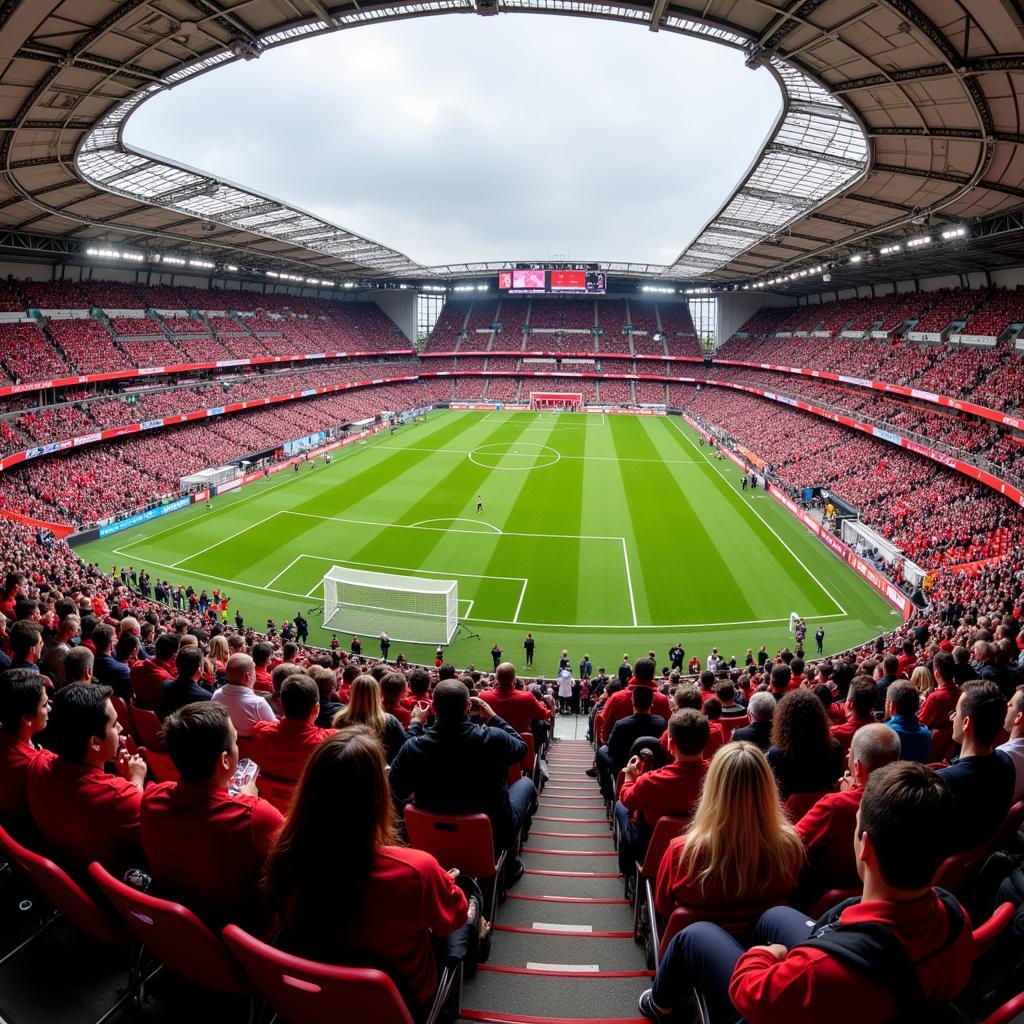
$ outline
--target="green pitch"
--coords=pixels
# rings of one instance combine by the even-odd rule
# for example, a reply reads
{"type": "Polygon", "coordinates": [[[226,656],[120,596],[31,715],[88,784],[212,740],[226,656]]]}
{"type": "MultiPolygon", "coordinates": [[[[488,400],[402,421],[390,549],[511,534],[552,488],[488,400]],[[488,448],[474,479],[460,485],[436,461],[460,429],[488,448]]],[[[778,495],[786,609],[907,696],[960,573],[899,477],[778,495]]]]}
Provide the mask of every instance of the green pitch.
{"type": "MultiPolygon", "coordinates": [[[[887,603],[761,491],[740,492],[740,473],[731,462],[711,459],[690,428],[678,418],[511,412],[438,412],[425,422],[339,450],[332,464],[306,464],[214,500],[212,511],[202,504],[78,549],[81,556],[104,567],[146,566],[153,577],[202,588],[222,587],[248,624],[260,629],[272,617],[278,625],[301,609],[311,623],[311,642],[327,645],[331,635],[320,628],[320,581],[332,564],[456,580],[464,625],[449,649],[453,662],[490,667],[490,648],[496,643],[520,666],[527,629],[537,637],[535,672],[554,674],[563,646],[576,664],[586,652],[597,666],[616,667],[625,651],[634,659],[653,649],[664,664],[668,648],[678,640],[703,662],[713,645],[742,662],[746,650],[766,643],[770,652],[793,642],[786,625],[793,610],[809,622],[808,651],[818,624],[826,629],[825,652],[841,650],[894,627],[900,619],[887,603]]],[[[410,660],[432,661],[434,650],[394,640],[391,656],[403,651],[410,660]]],[[[364,653],[377,653],[376,639],[364,637],[364,653]]]]}

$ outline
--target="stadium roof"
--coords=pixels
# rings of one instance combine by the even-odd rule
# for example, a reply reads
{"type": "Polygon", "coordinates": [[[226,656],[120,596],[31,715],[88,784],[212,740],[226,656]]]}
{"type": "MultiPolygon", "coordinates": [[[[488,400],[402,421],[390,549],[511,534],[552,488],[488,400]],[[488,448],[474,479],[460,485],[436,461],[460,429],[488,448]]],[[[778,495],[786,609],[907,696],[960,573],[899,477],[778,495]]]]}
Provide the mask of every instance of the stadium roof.
{"type": "MultiPolygon", "coordinates": [[[[120,136],[126,117],[151,95],[234,60],[256,59],[265,49],[314,35],[389,20],[438,14],[548,13],[620,20],[641,29],[703,38],[745,51],[747,64],[767,67],[783,89],[783,108],[761,152],[729,198],[670,266],[606,262],[611,274],[707,283],[775,278],[804,270],[817,276],[823,263],[838,261],[950,224],[991,225],[994,216],[1024,207],[1024,77],[1024,11],[1019,0],[714,0],[620,2],[592,0],[411,0],[377,4],[346,0],[0,0],[0,232],[0,245],[74,254],[86,243],[128,247],[227,266],[272,268],[308,283],[343,277],[440,280],[494,271],[509,264],[477,263],[424,268],[406,255],[278,200],[153,154],[127,149],[120,136]]],[[[1001,235],[1002,261],[1024,262],[1024,235],[1016,223],[1001,235]]],[[[973,247],[977,265],[985,265],[984,247],[973,247]]]]}

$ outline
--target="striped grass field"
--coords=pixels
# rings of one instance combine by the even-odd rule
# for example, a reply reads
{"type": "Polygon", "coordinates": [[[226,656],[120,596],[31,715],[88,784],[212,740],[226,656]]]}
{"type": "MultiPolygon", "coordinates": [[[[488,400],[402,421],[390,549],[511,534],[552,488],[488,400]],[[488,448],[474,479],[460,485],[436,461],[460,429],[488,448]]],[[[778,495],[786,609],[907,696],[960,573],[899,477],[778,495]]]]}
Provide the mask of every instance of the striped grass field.
{"type": "MultiPolygon", "coordinates": [[[[677,640],[703,661],[712,645],[741,661],[747,649],[766,643],[770,653],[793,640],[787,629],[790,611],[805,616],[812,634],[822,624],[827,653],[864,641],[899,622],[887,603],[761,491],[741,492],[739,471],[730,462],[711,458],[688,425],[676,418],[503,412],[434,412],[426,422],[344,448],[329,467],[319,460],[214,500],[212,512],[202,504],[80,548],[81,556],[102,566],[146,566],[154,578],[225,590],[248,624],[261,628],[269,616],[279,624],[301,609],[311,623],[311,642],[328,643],[330,635],[320,628],[320,580],[332,564],[457,580],[463,624],[448,656],[459,665],[489,666],[494,642],[520,666],[527,629],[537,638],[536,671],[553,675],[563,646],[577,664],[583,654],[612,671],[626,651],[635,659],[653,648],[663,664],[669,647],[677,640]]],[[[403,651],[410,660],[431,661],[433,650],[395,640],[390,655],[403,651]]],[[[364,653],[376,653],[376,643],[364,637],[364,653]]]]}

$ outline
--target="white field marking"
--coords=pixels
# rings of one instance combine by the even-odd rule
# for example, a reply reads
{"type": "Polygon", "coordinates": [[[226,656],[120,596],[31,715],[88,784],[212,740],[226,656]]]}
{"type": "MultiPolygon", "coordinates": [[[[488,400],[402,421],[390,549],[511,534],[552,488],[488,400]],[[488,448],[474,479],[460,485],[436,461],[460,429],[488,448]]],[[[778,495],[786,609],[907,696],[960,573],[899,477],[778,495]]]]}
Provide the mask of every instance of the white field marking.
{"type": "Polygon", "coordinates": [[[467,603],[465,614],[462,618],[467,619],[470,617],[474,603],[474,599],[469,599],[467,601],[463,599],[459,599],[459,604],[467,603]]]}
{"type": "Polygon", "coordinates": [[[303,558],[332,562],[339,565],[358,566],[366,568],[386,570],[395,570],[401,573],[410,574],[418,573],[428,576],[455,577],[462,577],[484,579],[493,579],[520,582],[527,582],[523,577],[492,575],[440,570],[431,570],[419,567],[414,568],[356,561],[328,556],[321,556],[303,553],[296,560],[303,558]]]}
{"type": "Polygon", "coordinates": [[[528,583],[528,579],[524,579],[522,588],[516,607],[512,622],[517,623],[527,588],[528,583]]]}
{"type": "MultiPolygon", "coordinates": [[[[456,529],[444,529],[436,527],[413,524],[387,523],[328,516],[287,509],[276,514],[295,515],[309,518],[346,523],[354,525],[363,525],[386,528],[421,529],[435,532],[471,534],[479,536],[481,532],[456,529]]],[[[520,537],[558,539],[612,541],[621,542],[623,538],[618,535],[583,535],[504,531],[503,537],[520,537]]]]}
{"type": "MultiPolygon", "coordinates": [[[[702,465],[701,460],[691,459],[674,460],[609,456],[594,456],[572,455],[560,453],[561,459],[577,461],[628,462],[651,463],[670,465],[702,465]]],[[[435,454],[456,455],[466,457],[471,456],[477,449],[464,450],[458,449],[404,447],[400,446],[390,446],[382,444],[377,448],[391,448],[403,451],[420,451],[435,454]]],[[[496,444],[507,444],[511,446],[514,442],[500,442],[496,444]]],[[[532,445],[536,442],[523,442],[532,445]]]]}
{"type": "Polygon", "coordinates": [[[527,962],[526,966],[528,970],[546,971],[572,973],[598,973],[600,969],[599,964],[560,964],[527,962]]]}
{"type": "Polygon", "coordinates": [[[532,922],[532,928],[537,931],[569,931],[583,933],[589,933],[593,931],[593,925],[575,924],[567,924],[536,922],[532,922]]]}
{"type": "Polygon", "coordinates": [[[265,586],[269,588],[282,576],[290,570],[303,556],[301,554],[295,558],[282,570],[273,577],[265,586]]]}
{"type": "MultiPolygon", "coordinates": [[[[789,622],[789,616],[756,620],[709,622],[638,624],[634,626],[628,623],[617,625],[612,624],[558,623],[518,621],[516,625],[541,628],[596,630],[604,630],[609,629],[620,630],[633,628],[650,631],[709,628],[776,624],[789,622]]],[[[507,626],[513,624],[505,620],[476,617],[471,621],[483,623],[507,626]]],[[[815,621],[848,618],[846,614],[833,613],[825,615],[814,615],[815,621]]]]}
{"type": "Polygon", "coordinates": [[[629,593],[633,626],[637,627],[637,622],[636,607],[627,548],[626,539],[622,537],[622,545],[625,567],[627,582],[629,593]]]}
{"type": "MultiPolygon", "coordinates": [[[[443,518],[434,518],[418,522],[410,525],[416,527],[425,526],[432,523],[455,522],[473,522],[487,527],[496,534],[502,535],[503,531],[492,524],[480,519],[476,519],[465,517],[445,517],[443,518]]],[[[479,531],[465,531],[468,532],[481,532],[479,531]]]]}
{"type": "MultiPolygon", "coordinates": [[[[775,530],[754,507],[747,502],[743,502],[772,534],[832,602],[846,616],[846,610],[842,605],[775,530]]],[[[692,448],[709,464],[736,494],[740,493],[736,487],[703,451],[688,436],[678,424],[674,418],[667,417],[692,448]]]]}
{"type": "Polygon", "coordinates": [[[173,563],[172,568],[177,568],[184,562],[188,561],[201,555],[216,547],[236,538],[242,534],[274,518],[282,512],[278,511],[238,530],[212,544],[211,544],[180,559],[175,563],[173,563]]]}
{"type": "Polygon", "coordinates": [[[477,446],[468,453],[469,462],[492,471],[514,471],[519,472],[547,468],[557,464],[562,458],[561,452],[551,446],[532,442],[494,442],[477,446]],[[547,453],[553,453],[556,457],[554,461],[538,466],[529,465],[521,466],[516,465],[508,466],[488,466],[476,460],[473,456],[487,457],[493,455],[500,459],[510,455],[526,458],[536,458],[545,455],[545,448],[547,453]],[[483,450],[495,447],[510,448],[517,444],[534,447],[542,450],[533,453],[529,452],[508,451],[501,453],[494,453],[483,450]]]}

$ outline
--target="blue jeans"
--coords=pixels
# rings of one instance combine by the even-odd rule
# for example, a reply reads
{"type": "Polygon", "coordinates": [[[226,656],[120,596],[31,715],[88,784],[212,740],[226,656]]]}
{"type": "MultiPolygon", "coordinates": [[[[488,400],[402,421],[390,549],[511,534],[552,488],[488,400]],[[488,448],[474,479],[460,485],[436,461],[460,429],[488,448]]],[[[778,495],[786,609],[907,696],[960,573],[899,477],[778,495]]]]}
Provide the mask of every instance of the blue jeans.
{"type": "MultiPolygon", "coordinates": [[[[746,948],[722,928],[710,922],[697,922],[673,937],[659,966],[652,993],[655,1004],[664,1009],[681,1007],[690,991],[696,986],[704,996],[712,1024],[736,1024],[740,1018],[729,996],[729,986],[736,963],[746,948]]],[[[788,948],[808,939],[815,923],[799,911],[789,907],[775,907],[762,914],[749,937],[748,946],[780,943],[788,948]]]]}
{"type": "Polygon", "coordinates": [[[618,859],[620,870],[624,875],[631,875],[635,870],[635,864],[644,860],[650,840],[651,832],[650,828],[642,819],[635,824],[630,820],[631,812],[619,801],[615,801],[614,812],[619,830],[619,855],[618,859]]]}
{"type": "Polygon", "coordinates": [[[529,823],[536,801],[536,789],[532,780],[524,777],[519,779],[507,788],[512,817],[512,827],[513,835],[519,832],[521,828],[529,823]]]}

